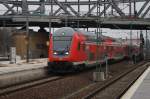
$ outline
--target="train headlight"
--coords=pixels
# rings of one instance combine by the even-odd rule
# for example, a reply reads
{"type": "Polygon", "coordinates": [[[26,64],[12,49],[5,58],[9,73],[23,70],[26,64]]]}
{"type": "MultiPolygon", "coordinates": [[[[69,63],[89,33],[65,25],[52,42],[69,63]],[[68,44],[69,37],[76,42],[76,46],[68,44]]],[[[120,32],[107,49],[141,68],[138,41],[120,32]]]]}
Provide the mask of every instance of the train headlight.
{"type": "Polygon", "coordinates": [[[57,52],[52,53],[55,55],[57,55],[57,52]]]}
{"type": "Polygon", "coordinates": [[[65,52],[66,55],[70,54],[68,53],[70,52],[65,52]]]}

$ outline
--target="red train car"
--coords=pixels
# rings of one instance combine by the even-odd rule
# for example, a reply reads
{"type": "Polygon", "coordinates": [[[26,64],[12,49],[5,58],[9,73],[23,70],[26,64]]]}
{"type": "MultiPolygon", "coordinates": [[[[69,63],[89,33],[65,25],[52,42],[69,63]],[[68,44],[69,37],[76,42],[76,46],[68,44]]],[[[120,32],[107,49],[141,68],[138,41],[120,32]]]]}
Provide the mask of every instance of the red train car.
{"type": "Polygon", "coordinates": [[[107,55],[109,60],[116,60],[123,59],[125,56],[129,56],[128,55],[127,51],[128,45],[121,43],[123,42],[118,42],[118,41],[110,37],[102,36],[97,39],[97,37],[95,33],[91,32],[87,32],[78,30],[73,28],[68,27],[64,27],[59,29],[51,36],[49,50],[48,65],[51,70],[56,71],[69,71],[83,69],[83,68],[95,66],[95,64],[99,64],[104,62],[105,60],[105,56],[107,55]]]}

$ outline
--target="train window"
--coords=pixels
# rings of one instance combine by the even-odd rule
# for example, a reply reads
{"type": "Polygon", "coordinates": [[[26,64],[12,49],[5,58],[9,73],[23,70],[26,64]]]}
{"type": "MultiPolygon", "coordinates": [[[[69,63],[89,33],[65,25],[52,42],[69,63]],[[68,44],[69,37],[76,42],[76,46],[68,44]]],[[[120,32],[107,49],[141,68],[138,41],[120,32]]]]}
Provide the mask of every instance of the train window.
{"type": "Polygon", "coordinates": [[[70,36],[55,36],[54,35],[53,40],[58,41],[69,41],[73,38],[70,36]]]}
{"type": "Polygon", "coordinates": [[[96,42],[100,40],[97,40],[96,36],[87,36],[86,34],[87,41],[92,42],[96,42]]]}
{"type": "Polygon", "coordinates": [[[56,30],[54,34],[53,32],[53,36],[73,36],[73,35],[75,31],[71,28],[67,27],[63,27],[63,28],[56,30]]]}
{"type": "Polygon", "coordinates": [[[109,47],[107,46],[106,45],[106,50],[109,51],[109,47]]]}
{"type": "Polygon", "coordinates": [[[111,47],[110,45],[110,51],[114,50],[113,49],[112,45],[111,47]]]}
{"type": "Polygon", "coordinates": [[[109,46],[109,51],[111,51],[111,46],[109,46]]]}
{"type": "Polygon", "coordinates": [[[111,51],[111,46],[109,46],[109,51],[111,51]]]}
{"type": "Polygon", "coordinates": [[[114,47],[112,45],[112,50],[114,50],[114,47]]]}
{"type": "Polygon", "coordinates": [[[78,44],[77,50],[80,50],[80,45],[81,45],[79,41],[78,44]]]}
{"type": "Polygon", "coordinates": [[[108,51],[110,51],[110,46],[108,46],[108,51]]]}
{"type": "Polygon", "coordinates": [[[86,47],[85,46],[87,45],[83,44],[82,45],[83,50],[84,52],[86,47]]]}

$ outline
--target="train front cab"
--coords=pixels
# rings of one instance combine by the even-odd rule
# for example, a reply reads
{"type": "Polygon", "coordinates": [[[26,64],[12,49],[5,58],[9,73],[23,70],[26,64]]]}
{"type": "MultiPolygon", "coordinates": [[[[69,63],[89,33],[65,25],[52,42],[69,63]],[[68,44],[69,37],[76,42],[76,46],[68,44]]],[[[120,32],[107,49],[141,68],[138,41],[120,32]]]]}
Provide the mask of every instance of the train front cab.
{"type": "Polygon", "coordinates": [[[62,71],[65,70],[63,71],[68,71],[73,69],[77,69],[79,66],[81,67],[83,67],[79,65],[85,64],[84,63],[85,58],[85,54],[82,49],[84,49],[81,47],[84,47],[81,43],[84,38],[84,37],[81,36],[83,35],[78,35],[80,34],[71,28],[70,28],[64,27],[66,28],[62,28],[58,30],[53,34],[52,39],[50,39],[49,56],[48,62],[48,66],[51,70],[56,71],[60,71],[58,70],[62,71]]]}

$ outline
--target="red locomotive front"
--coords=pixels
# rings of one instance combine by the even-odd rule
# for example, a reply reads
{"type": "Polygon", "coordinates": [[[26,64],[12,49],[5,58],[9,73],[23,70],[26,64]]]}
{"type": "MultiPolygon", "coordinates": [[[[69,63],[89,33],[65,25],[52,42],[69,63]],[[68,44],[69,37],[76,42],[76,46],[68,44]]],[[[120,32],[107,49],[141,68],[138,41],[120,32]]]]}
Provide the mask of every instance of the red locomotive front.
{"type": "Polygon", "coordinates": [[[50,40],[49,55],[49,57],[48,61],[49,59],[48,65],[53,69],[58,70],[62,70],[77,69],[79,68],[79,64],[80,66],[84,64],[84,60],[86,60],[87,56],[82,45],[81,44],[85,41],[85,37],[79,33],[80,32],[74,30],[74,29],[67,27],[63,27],[65,28],[62,28],[58,30],[54,33],[53,34],[52,38],[50,40]]]}

